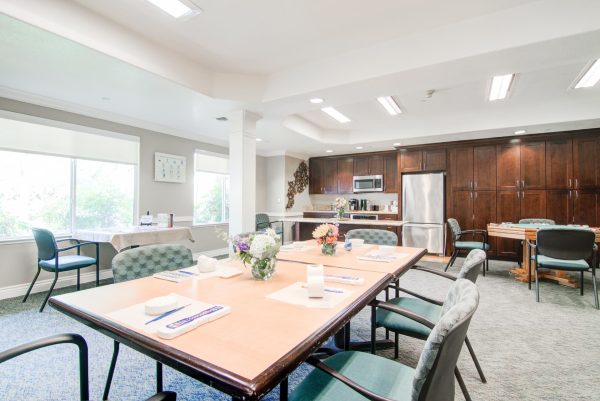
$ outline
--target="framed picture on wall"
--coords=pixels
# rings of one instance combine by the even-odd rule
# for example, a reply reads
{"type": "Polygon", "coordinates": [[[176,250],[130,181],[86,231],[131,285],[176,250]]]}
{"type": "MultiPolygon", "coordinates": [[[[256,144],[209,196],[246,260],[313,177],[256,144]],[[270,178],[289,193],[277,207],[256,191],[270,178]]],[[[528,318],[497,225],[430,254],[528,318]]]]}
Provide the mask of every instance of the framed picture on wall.
{"type": "Polygon", "coordinates": [[[186,157],[182,156],[168,154],[155,152],[155,181],[177,183],[185,183],[186,179],[186,157]]]}

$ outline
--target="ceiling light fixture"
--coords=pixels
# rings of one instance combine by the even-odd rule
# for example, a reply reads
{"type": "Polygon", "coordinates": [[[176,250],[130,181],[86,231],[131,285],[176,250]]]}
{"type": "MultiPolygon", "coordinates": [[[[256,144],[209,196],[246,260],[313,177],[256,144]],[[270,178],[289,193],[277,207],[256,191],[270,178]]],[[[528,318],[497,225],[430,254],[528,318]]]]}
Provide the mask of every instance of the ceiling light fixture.
{"type": "Polygon", "coordinates": [[[378,97],[377,100],[385,109],[390,115],[394,116],[402,113],[402,111],[395,100],[392,96],[385,96],[381,97],[378,97]]]}
{"type": "Polygon", "coordinates": [[[324,99],[320,98],[316,97],[318,98],[312,98],[310,99],[310,103],[315,104],[319,104],[324,102],[324,99]]]}
{"type": "Polygon", "coordinates": [[[358,150],[362,150],[363,148],[363,146],[356,146],[355,149],[358,150]]]}
{"type": "Polygon", "coordinates": [[[592,87],[600,81],[600,59],[596,59],[589,67],[588,66],[586,71],[577,82],[575,85],[575,89],[592,87]]]}
{"type": "Polygon", "coordinates": [[[256,138],[256,142],[260,142],[264,140],[261,138],[256,138]]]}
{"type": "Polygon", "coordinates": [[[515,74],[505,74],[507,75],[495,76],[493,77],[490,89],[489,98],[490,101],[500,100],[506,98],[514,80],[515,74]]]}
{"type": "Polygon", "coordinates": [[[337,121],[341,123],[347,123],[351,121],[348,117],[343,114],[336,109],[332,107],[327,107],[320,109],[324,112],[337,121]]]}
{"type": "Polygon", "coordinates": [[[395,142],[397,143],[393,143],[393,145],[394,147],[401,146],[401,143],[399,142],[395,142]]]}
{"type": "Polygon", "coordinates": [[[179,0],[146,0],[149,2],[175,18],[180,18],[184,16],[189,16],[199,14],[202,10],[198,8],[192,8],[183,2],[179,0]]]}
{"type": "Polygon", "coordinates": [[[334,151],[330,149],[329,149],[324,152],[328,153],[332,153],[334,151]]]}
{"type": "Polygon", "coordinates": [[[526,133],[526,130],[518,130],[513,132],[515,133],[513,134],[517,135],[521,135],[526,133]]]}

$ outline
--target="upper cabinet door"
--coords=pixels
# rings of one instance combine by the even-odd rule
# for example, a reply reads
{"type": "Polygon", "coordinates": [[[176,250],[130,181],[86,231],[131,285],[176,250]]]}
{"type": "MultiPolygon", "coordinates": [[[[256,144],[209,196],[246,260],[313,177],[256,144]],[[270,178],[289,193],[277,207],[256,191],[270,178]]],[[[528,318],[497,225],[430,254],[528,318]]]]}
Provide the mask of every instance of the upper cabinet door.
{"type": "MultiPolygon", "coordinates": [[[[473,229],[473,209],[474,197],[473,192],[469,191],[454,191],[452,195],[453,212],[450,217],[455,218],[459,223],[461,230],[473,229]]],[[[468,240],[467,238],[462,240],[468,240]]]]}
{"type": "Polygon", "coordinates": [[[496,190],[497,169],[496,156],[496,149],[494,145],[487,146],[478,146],[473,148],[473,186],[475,190],[496,190]]]}
{"type": "Polygon", "coordinates": [[[338,193],[337,172],[337,159],[329,158],[325,158],[323,162],[322,183],[323,181],[323,193],[328,194],[334,194],[338,193]]]}
{"type": "Polygon", "coordinates": [[[558,140],[546,141],[546,189],[565,189],[572,188],[573,182],[573,159],[572,155],[573,145],[571,139],[560,139],[558,140]]]}
{"type": "Polygon", "coordinates": [[[497,190],[515,189],[521,189],[520,172],[520,146],[516,144],[503,144],[501,145],[497,145],[497,190]]]}
{"type": "Polygon", "coordinates": [[[542,190],[526,190],[520,192],[520,219],[529,218],[546,218],[546,191],[542,190]]]}
{"type": "Polygon", "coordinates": [[[337,181],[338,193],[343,194],[349,194],[353,193],[353,183],[354,165],[354,161],[352,157],[345,157],[337,160],[337,181]]]}
{"type": "Polygon", "coordinates": [[[309,159],[309,194],[322,194],[324,189],[322,180],[323,176],[323,165],[324,159],[314,158],[309,159]]]}
{"type": "Polygon", "coordinates": [[[575,224],[588,225],[592,227],[598,227],[598,195],[595,191],[585,190],[584,191],[578,190],[574,190],[572,195],[573,207],[573,218],[572,223],[575,224]]]}
{"type": "Polygon", "coordinates": [[[422,170],[422,151],[418,150],[405,150],[400,152],[401,158],[401,172],[414,172],[422,170]]]}
{"type": "Polygon", "coordinates": [[[464,148],[454,148],[449,151],[450,175],[452,189],[457,190],[472,190],[474,185],[473,170],[474,163],[473,154],[473,147],[466,147],[464,148]]]}
{"type": "Polygon", "coordinates": [[[389,193],[398,193],[399,191],[398,174],[397,170],[398,168],[397,157],[397,153],[389,154],[384,156],[384,192],[389,193]]]}
{"type": "Polygon", "coordinates": [[[520,151],[520,163],[521,189],[545,189],[545,142],[532,142],[530,143],[522,143],[520,151]]]}
{"type": "Polygon", "coordinates": [[[360,156],[358,157],[354,157],[354,175],[357,176],[366,176],[370,175],[369,170],[370,172],[370,161],[368,156],[360,156]]]}
{"type": "Polygon", "coordinates": [[[379,155],[369,156],[369,175],[382,175],[384,171],[383,158],[383,157],[379,155]]]}
{"type": "Polygon", "coordinates": [[[577,138],[573,140],[574,189],[591,189],[598,186],[598,140],[594,137],[589,137],[585,138],[577,138]]]}
{"type": "Polygon", "coordinates": [[[422,170],[427,171],[441,171],[446,170],[446,149],[437,149],[435,150],[426,150],[422,152],[422,170]]]}

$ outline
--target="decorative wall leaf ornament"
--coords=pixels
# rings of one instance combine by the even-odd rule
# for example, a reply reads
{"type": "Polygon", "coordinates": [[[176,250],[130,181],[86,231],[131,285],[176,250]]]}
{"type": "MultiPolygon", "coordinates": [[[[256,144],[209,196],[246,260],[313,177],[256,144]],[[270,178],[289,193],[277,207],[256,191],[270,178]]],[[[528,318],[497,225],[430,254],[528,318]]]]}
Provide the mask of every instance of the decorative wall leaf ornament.
{"type": "Polygon", "coordinates": [[[287,201],[286,210],[292,208],[294,204],[294,199],[296,195],[302,193],[307,187],[309,183],[308,171],[308,167],[305,161],[302,161],[299,165],[297,169],[294,173],[294,181],[288,181],[287,201]]]}

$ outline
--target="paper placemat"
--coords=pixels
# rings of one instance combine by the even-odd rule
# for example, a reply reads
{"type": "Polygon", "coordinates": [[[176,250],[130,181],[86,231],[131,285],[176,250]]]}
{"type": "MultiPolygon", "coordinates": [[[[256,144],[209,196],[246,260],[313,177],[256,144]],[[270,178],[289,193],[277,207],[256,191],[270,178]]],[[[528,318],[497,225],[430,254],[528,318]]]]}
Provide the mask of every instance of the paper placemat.
{"type": "Polygon", "coordinates": [[[268,295],[266,297],[271,299],[290,304],[303,306],[311,308],[333,308],[339,304],[351,295],[353,291],[337,287],[330,286],[326,286],[326,290],[323,298],[309,298],[307,289],[302,286],[306,283],[299,282],[295,283],[268,295]]]}
{"type": "Polygon", "coordinates": [[[145,302],[140,303],[105,314],[111,319],[115,320],[132,327],[140,331],[151,334],[155,334],[160,327],[170,324],[176,321],[200,312],[215,305],[198,301],[175,293],[178,299],[177,307],[190,304],[181,310],[152,323],[146,324],[149,321],[158,316],[149,315],[145,313],[145,302]]]}
{"type": "Polygon", "coordinates": [[[299,247],[295,246],[292,244],[288,244],[280,247],[280,251],[287,252],[303,252],[313,248],[315,247],[310,245],[306,245],[299,247]]]}
{"type": "Polygon", "coordinates": [[[243,273],[243,271],[240,267],[225,264],[221,264],[217,263],[215,271],[211,272],[199,272],[196,266],[193,266],[179,270],[179,272],[186,272],[191,273],[190,276],[198,280],[209,279],[207,278],[216,277],[227,278],[235,276],[243,273]]]}
{"type": "Polygon", "coordinates": [[[386,263],[406,257],[409,254],[405,253],[401,253],[385,254],[384,255],[380,254],[378,250],[374,250],[362,256],[360,256],[356,259],[362,260],[382,262],[386,262],[386,263]]]}

